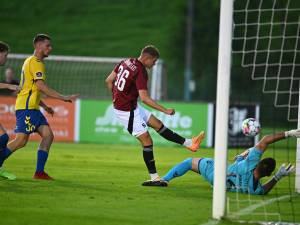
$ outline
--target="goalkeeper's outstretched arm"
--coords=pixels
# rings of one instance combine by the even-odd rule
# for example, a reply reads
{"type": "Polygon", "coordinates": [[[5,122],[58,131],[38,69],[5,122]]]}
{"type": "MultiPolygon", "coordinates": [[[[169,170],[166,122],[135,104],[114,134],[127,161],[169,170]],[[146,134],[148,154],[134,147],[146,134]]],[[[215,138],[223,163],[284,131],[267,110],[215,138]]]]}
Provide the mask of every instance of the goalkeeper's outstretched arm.
{"type": "Polygon", "coordinates": [[[254,147],[254,148],[259,150],[264,151],[268,148],[268,145],[280,140],[287,138],[292,137],[300,138],[300,129],[296,130],[292,130],[284,132],[273,134],[267,135],[262,138],[254,147]]]}
{"type": "MultiPolygon", "coordinates": [[[[287,138],[292,137],[300,138],[300,129],[296,129],[298,130],[292,130],[284,132],[273,134],[267,135],[262,138],[254,147],[254,148],[259,150],[264,151],[268,148],[268,145],[280,140],[287,138]]],[[[264,193],[267,194],[275,185],[282,177],[287,176],[291,174],[295,171],[295,167],[290,164],[285,168],[285,164],[283,164],[273,178],[268,181],[262,186],[264,190],[264,193]]]]}

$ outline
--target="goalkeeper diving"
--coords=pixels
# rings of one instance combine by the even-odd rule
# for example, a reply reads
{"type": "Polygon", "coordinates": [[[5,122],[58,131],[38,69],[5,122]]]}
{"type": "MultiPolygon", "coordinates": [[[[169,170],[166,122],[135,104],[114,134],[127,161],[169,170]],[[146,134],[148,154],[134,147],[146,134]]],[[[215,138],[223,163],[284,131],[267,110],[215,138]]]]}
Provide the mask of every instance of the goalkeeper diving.
{"type": "MultiPolygon", "coordinates": [[[[268,145],[283,139],[293,137],[300,138],[300,129],[277,133],[264,136],[254,147],[248,149],[243,153],[234,158],[234,164],[227,166],[227,172],[226,185],[228,191],[261,195],[269,193],[279,180],[284,177],[294,173],[295,167],[289,163],[287,166],[283,164],[272,178],[262,185],[261,186],[260,179],[266,176],[270,176],[276,167],[276,161],[272,158],[266,158],[260,161],[261,157],[268,147],[268,145]]],[[[141,184],[144,186],[168,186],[170,180],[177,177],[184,175],[187,171],[191,170],[199,174],[213,186],[214,182],[214,159],[208,158],[190,158],[173,167],[166,175],[159,179],[146,181],[141,184]]]]}

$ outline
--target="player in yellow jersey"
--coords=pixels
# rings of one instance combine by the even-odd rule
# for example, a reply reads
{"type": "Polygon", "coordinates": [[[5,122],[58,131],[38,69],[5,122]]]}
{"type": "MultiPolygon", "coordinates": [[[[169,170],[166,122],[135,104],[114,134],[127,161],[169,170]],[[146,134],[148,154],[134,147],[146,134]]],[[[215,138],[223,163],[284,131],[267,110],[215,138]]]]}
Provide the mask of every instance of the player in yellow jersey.
{"type": "MultiPolygon", "coordinates": [[[[0,123],[0,176],[9,180],[15,180],[17,177],[14,175],[6,172],[2,167],[4,161],[11,153],[7,148],[7,143],[9,139],[9,137],[2,125],[0,123]]],[[[7,44],[0,41],[0,66],[4,66],[6,62],[8,53],[9,51],[9,47],[7,44]]],[[[14,90],[18,92],[22,89],[17,85],[14,85],[2,83],[0,83],[0,89],[7,89],[14,90]]]]}
{"type": "Polygon", "coordinates": [[[42,61],[44,58],[48,57],[52,49],[50,37],[44,34],[39,34],[34,37],[33,43],[35,51],[33,55],[26,59],[22,67],[20,86],[22,87],[22,91],[18,94],[15,107],[16,120],[17,120],[14,132],[16,133],[16,138],[12,141],[7,146],[11,153],[12,153],[20,148],[25,146],[31,133],[36,132],[40,135],[42,139],[38,148],[37,159],[37,164],[36,171],[34,175],[34,179],[54,179],[44,172],[45,164],[48,158],[48,154],[54,137],[53,133],[46,119],[39,109],[40,106],[48,113],[53,116],[54,112],[52,108],[48,106],[40,99],[42,93],[50,97],[58,99],[67,102],[71,102],[79,97],[78,95],[63,96],[50,88],[45,84],[45,78],[46,78],[44,65],[42,61]]]}

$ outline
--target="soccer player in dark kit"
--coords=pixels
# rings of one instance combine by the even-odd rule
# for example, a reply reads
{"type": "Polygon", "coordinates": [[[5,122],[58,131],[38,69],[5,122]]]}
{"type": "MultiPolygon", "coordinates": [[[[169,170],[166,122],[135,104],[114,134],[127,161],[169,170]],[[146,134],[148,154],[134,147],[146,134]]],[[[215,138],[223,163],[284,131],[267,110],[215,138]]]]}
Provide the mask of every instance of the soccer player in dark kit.
{"type": "Polygon", "coordinates": [[[152,127],[159,135],[170,141],[183,145],[192,151],[196,152],[204,137],[204,132],[202,131],[197,137],[190,139],[183,138],[166,127],[163,123],[147,110],[137,103],[138,96],[141,100],[141,101],[150,107],[169,115],[174,115],[176,111],[172,108],[166,108],[155,102],[148,94],[147,89],[148,74],[145,68],[150,68],[154,66],[159,56],[158,50],[153,46],[146,46],[142,51],[138,59],[130,58],[125,60],[118,64],[106,80],[107,85],[113,96],[113,102],[115,115],[126,128],[131,135],[136,137],[141,142],[143,150],[143,157],[152,180],[159,179],[156,169],[153,151],[153,142],[148,130],[148,126],[152,127]]]}

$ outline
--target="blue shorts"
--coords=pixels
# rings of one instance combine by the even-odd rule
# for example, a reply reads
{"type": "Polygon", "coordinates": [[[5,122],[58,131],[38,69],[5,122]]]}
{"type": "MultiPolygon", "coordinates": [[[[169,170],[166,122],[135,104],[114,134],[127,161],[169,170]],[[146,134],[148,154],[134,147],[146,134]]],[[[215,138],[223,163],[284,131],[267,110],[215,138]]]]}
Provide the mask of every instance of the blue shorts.
{"type": "Polygon", "coordinates": [[[15,112],[17,123],[16,121],[16,126],[14,130],[15,133],[23,133],[30,134],[36,131],[40,125],[49,125],[46,119],[42,113],[41,114],[40,110],[35,110],[31,109],[33,110],[16,110],[15,112]]]}
{"type": "Polygon", "coordinates": [[[199,172],[207,182],[208,180],[212,186],[213,185],[214,175],[214,159],[207,158],[203,158],[201,159],[200,159],[198,167],[199,171],[199,172]]]}

